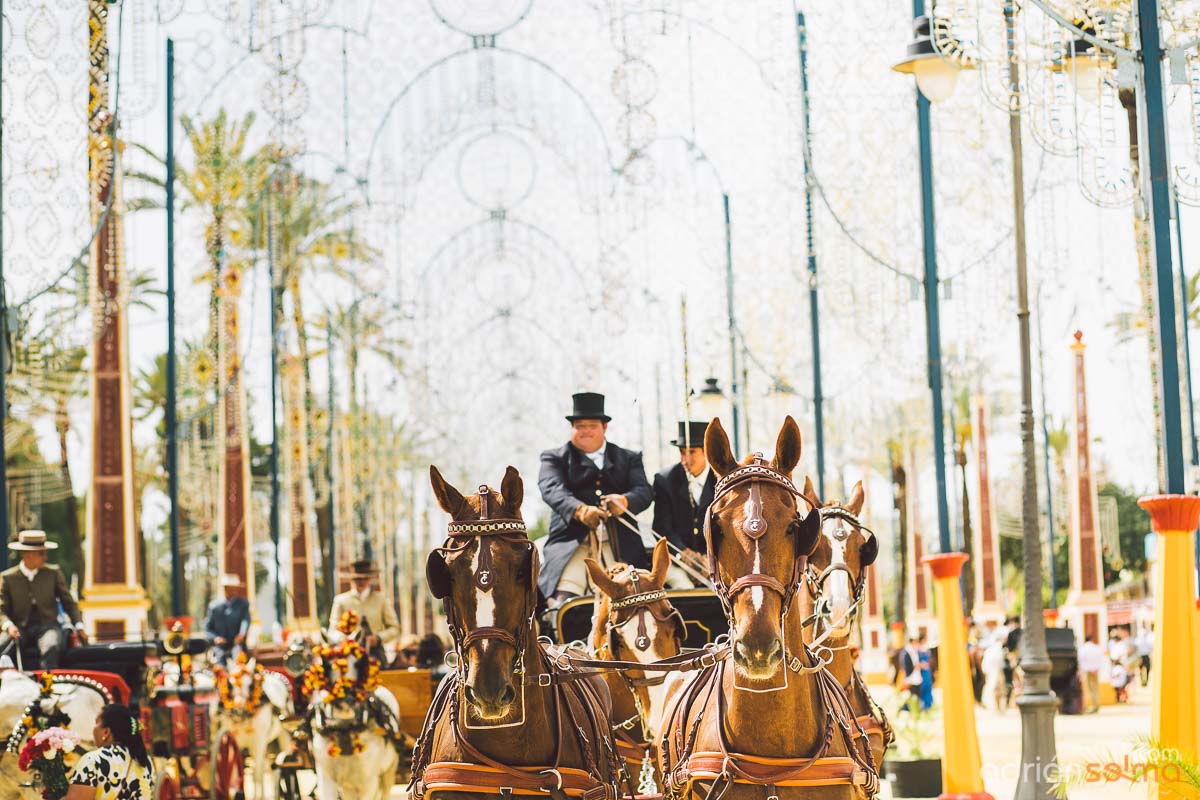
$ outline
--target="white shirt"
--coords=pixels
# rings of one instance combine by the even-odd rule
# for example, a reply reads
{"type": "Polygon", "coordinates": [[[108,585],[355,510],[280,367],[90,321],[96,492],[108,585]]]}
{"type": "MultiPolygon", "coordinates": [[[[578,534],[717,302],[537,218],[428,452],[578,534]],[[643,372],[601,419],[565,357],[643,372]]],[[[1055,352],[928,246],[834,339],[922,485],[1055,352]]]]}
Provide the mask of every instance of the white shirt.
{"type": "Polygon", "coordinates": [[[584,455],[594,463],[598,470],[602,470],[604,465],[604,460],[607,443],[606,440],[597,451],[589,453],[584,453],[584,455]]]}
{"type": "Polygon", "coordinates": [[[23,561],[17,563],[20,570],[31,583],[33,582],[39,570],[30,570],[23,561]]]}
{"type": "Polygon", "coordinates": [[[371,593],[371,587],[369,586],[362,591],[357,593],[360,599],[361,600],[365,601],[371,593]]]}
{"type": "Polygon", "coordinates": [[[1077,656],[1078,666],[1079,670],[1084,673],[1099,673],[1104,666],[1104,659],[1105,655],[1103,650],[1098,644],[1088,641],[1079,647],[1077,656]]]}
{"type": "Polygon", "coordinates": [[[708,479],[711,469],[707,464],[705,468],[700,475],[694,476],[684,467],[690,494],[694,503],[699,504],[701,494],[708,479]]]}

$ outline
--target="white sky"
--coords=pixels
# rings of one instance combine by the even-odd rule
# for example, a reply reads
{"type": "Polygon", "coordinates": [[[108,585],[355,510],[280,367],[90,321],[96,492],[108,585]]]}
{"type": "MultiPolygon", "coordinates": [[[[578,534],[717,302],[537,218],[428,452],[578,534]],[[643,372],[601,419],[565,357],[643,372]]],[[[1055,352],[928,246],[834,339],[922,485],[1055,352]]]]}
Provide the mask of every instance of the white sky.
{"type": "MultiPolygon", "coordinates": [[[[252,1],[128,0],[113,7],[111,31],[122,14],[121,98],[123,135],[162,153],[164,39],[176,37],[179,110],[199,117],[256,110],[256,145],[271,134],[274,97],[298,114],[284,134],[308,171],[371,200],[358,219],[383,258],[363,270],[364,295],[395,312],[394,333],[412,343],[404,375],[367,359],[362,377],[371,402],[400,416],[424,440],[429,457],[464,486],[497,481],[511,462],[532,482],[538,451],[564,441],[571,392],[588,388],[608,394],[612,441],[645,451],[649,471],[670,462],[674,422],[682,414],[681,299],[687,297],[690,382],[697,389],[709,373],[729,384],[721,191],[731,196],[737,323],[753,356],[746,392],[753,448],[770,450],[783,411],[797,414],[807,442],[801,469],[814,469],[804,205],[797,55],[792,1],[750,4],[703,0],[341,0],[252,1]],[[487,49],[438,20],[438,14],[468,30],[517,20],[487,49]],[[619,174],[631,141],[645,146],[637,186],[619,174]],[[246,48],[306,20],[303,34],[248,56],[246,48]],[[790,381],[802,399],[767,398],[772,375],[790,381]],[[272,85],[272,66],[281,57],[297,69],[272,85]],[[505,221],[489,221],[488,205],[506,204],[505,221]]],[[[813,167],[829,205],[818,199],[814,228],[821,280],[821,318],[830,474],[841,468],[848,483],[883,460],[902,405],[928,442],[923,306],[903,274],[920,275],[921,255],[912,79],[889,71],[912,35],[907,2],[810,3],[809,24],[813,167]]],[[[1070,413],[1072,330],[1086,333],[1094,455],[1114,479],[1143,491],[1155,486],[1149,372],[1143,339],[1120,345],[1109,322],[1139,305],[1131,207],[1101,209],[1083,197],[1077,176],[1093,161],[1047,154],[1030,129],[1025,145],[1031,278],[1041,291],[1047,409],[1057,418],[1070,413]]],[[[954,275],[941,310],[949,381],[983,390],[993,405],[992,475],[1000,483],[1016,481],[1019,465],[1010,166],[1005,116],[986,101],[979,72],[963,74],[953,99],[933,109],[939,257],[943,276],[954,275]]],[[[5,3],[5,241],[10,303],[20,303],[62,271],[86,240],[81,111],[84,95],[81,3],[5,3]]],[[[245,290],[243,344],[259,437],[267,438],[267,272],[262,264],[245,290]]],[[[203,261],[197,216],[184,211],[179,225],[180,325],[191,336],[203,328],[208,289],[191,283],[203,261]]],[[[163,216],[148,212],[126,220],[128,264],[164,280],[163,216]]],[[[162,304],[130,310],[131,356],[136,371],[166,347],[162,304]]],[[[79,482],[88,468],[87,403],[79,402],[73,448],[79,482]]],[[[313,309],[351,296],[345,284],[323,277],[308,285],[313,309]]],[[[1200,216],[1185,208],[1184,247],[1189,273],[1200,256],[1200,216]]],[[[890,519],[886,482],[869,483],[876,517],[890,519]]],[[[1188,95],[1172,86],[1175,122],[1186,123],[1188,95]]],[[[325,395],[324,364],[315,368],[318,395],[325,395]]],[[[423,470],[417,474],[417,503],[426,503],[423,470]]],[[[1101,154],[1121,153],[1124,131],[1101,154]]],[[[1181,126],[1176,152],[1192,152],[1181,126]]],[[[85,317],[70,334],[85,341],[85,317]]]]}

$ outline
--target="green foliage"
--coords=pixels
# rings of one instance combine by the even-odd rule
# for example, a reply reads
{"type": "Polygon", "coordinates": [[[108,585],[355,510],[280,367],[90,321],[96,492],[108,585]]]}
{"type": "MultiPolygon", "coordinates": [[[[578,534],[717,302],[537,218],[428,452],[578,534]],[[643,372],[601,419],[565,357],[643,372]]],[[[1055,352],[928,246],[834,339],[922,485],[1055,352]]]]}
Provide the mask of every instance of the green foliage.
{"type": "Polygon", "coordinates": [[[888,755],[889,760],[904,761],[929,759],[943,757],[939,751],[936,720],[938,716],[934,710],[922,710],[915,699],[906,704],[903,700],[908,698],[907,692],[902,692],[896,705],[889,716],[895,732],[894,753],[888,755]]]}
{"type": "MultiPolygon", "coordinates": [[[[1100,496],[1113,497],[1117,503],[1120,550],[1119,556],[1124,567],[1139,572],[1144,572],[1146,567],[1144,548],[1144,536],[1151,531],[1150,515],[1137,504],[1138,495],[1131,490],[1110,482],[1100,487],[1099,492],[1100,496]]],[[[1110,567],[1114,554],[1105,554],[1105,582],[1117,581],[1116,569],[1110,567]]]]}

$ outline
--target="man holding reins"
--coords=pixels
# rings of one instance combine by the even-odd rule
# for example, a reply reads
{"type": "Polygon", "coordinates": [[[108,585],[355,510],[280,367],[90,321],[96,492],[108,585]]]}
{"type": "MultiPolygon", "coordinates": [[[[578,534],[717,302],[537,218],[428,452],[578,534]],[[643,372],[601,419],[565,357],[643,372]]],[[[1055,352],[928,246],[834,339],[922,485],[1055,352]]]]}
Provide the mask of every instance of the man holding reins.
{"type": "Polygon", "coordinates": [[[385,596],[374,588],[379,571],[370,560],[354,560],[347,576],[351,583],[351,589],[335,596],[332,603],[328,628],[329,634],[334,640],[340,640],[342,635],[338,630],[338,623],[346,612],[353,612],[367,632],[364,645],[370,655],[386,665],[384,644],[397,640],[401,633],[399,621],[395,610],[385,596]]]}
{"type": "Polygon", "coordinates": [[[606,441],[607,425],[611,418],[604,411],[604,395],[584,391],[573,395],[573,413],[565,417],[572,427],[570,442],[542,453],[538,485],[542,498],[552,510],[538,586],[550,609],[556,608],[568,599],[587,593],[587,573],[584,561],[590,554],[606,565],[619,561],[648,570],[650,564],[634,515],[650,507],[653,493],[646,477],[641,454],[606,441]]]}
{"type": "MultiPolygon", "coordinates": [[[[707,462],[704,450],[704,439],[707,423],[679,421],[677,438],[669,443],[679,449],[679,462],[656,473],[653,484],[654,502],[653,530],[659,536],[665,538],[672,544],[676,559],[701,576],[707,574],[707,566],[703,558],[706,548],[703,532],[703,524],[706,512],[713,499],[716,480],[707,462]]],[[[691,588],[696,581],[674,562],[668,575],[668,585],[675,588],[691,588]]]]}

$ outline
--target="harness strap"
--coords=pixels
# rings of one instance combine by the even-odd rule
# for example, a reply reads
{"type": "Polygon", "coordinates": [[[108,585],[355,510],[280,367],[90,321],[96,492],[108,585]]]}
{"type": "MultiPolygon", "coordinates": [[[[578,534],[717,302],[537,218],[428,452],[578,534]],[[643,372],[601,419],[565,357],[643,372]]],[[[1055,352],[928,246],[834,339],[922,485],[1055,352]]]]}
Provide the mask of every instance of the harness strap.
{"type": "Polygon", "coordinates": [[[601,800],[615,797],[609,786],[598,783],[587,771],[565,767],[545,767],[537,766],[499,769],[489,765],[464,762],[441,761],[432,763],[425,768],[423,780],[425,791],[455,791],[486,794],[542,795],[560,792],[563,796],[585,800],[601,800]]]}
{"type": "Polygon", "coordinates": [[[773,758],[734,753],[725,754],[706,751],[692,754],[688,760],[688,770],[692,780],[716,780],[722,778],[731,779],[733,783],[741,784],[787,786],[822,786],[845,785],[864,786],[868,781],[867,772],[859,767],[851,757],[819,757],[811,759],[773,758]],[[739,765],[732,777],[727,770],[727,766],[735,763],[739,765]]]}

